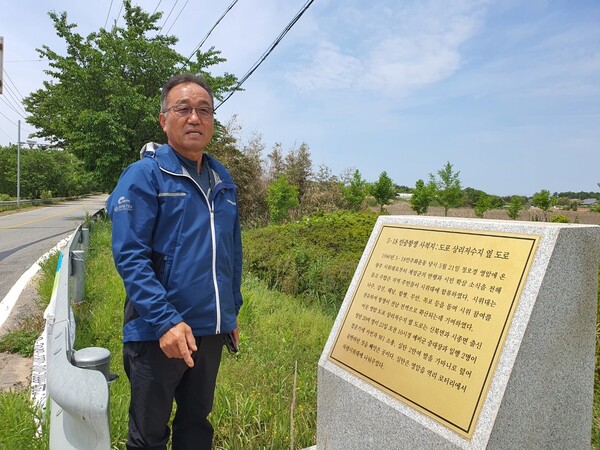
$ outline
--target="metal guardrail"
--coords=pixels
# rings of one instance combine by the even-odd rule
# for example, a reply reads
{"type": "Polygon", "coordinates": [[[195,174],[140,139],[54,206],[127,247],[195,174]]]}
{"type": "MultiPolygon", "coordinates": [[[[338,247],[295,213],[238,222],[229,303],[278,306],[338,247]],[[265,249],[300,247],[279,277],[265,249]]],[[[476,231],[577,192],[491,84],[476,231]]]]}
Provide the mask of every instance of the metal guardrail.
{"type": "MultiPolygon", "coordinates": [[[[54,307],[46,314],[47,346],[47,387],[50,400],[50,435],[49,444],[51,450],[65,450],[76,449],[103,450],[110,449],[109,408],[109,389],[107,377],[94,367],[83,368],[75,366],[74,337],[74,321],[70,304],[71,300],[80,302],[83,297],[83,265],[77,264],[83,260],[82,247],[86,247],[86,234],[80,225],[71,237],[60,258],[60,267],[57,271],[56,291],[53,296],[54,307]],[[74,298],[74,294],[82,297],[74,298]]],[[[91,348],[107,352],[106,349],[91,348]]]]}

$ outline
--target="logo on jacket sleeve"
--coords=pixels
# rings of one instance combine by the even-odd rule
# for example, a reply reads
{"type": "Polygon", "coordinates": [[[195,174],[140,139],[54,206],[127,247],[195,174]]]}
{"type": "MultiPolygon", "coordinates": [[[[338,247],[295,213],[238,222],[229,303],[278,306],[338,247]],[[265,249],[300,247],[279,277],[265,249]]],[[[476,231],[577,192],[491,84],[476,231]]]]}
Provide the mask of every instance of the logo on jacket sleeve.
{"type": "Polygon", "coordinates": [[[130,200],[124,196],[121,196],[117,201],[117,206],[114,207],[113,210],[116,214],[118,212],[129,211],[133,210],[133,205],[132,205],[130,200]]]}

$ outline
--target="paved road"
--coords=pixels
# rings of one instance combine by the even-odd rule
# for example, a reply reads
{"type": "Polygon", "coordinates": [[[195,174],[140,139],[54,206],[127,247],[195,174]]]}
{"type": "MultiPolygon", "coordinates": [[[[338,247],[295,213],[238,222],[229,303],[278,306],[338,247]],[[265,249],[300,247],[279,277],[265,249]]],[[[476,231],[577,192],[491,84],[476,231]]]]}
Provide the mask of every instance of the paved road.
{"type": "Polygon", "coordinates": [[[51,249],[59,242],[70,235],[84,220],[87,213],[91,215],[103,208],[107,195],[99,195],[25,211],[18,213],[0,216],[0,302],[4,298],[14,284],[40,257],[51,249]]]}

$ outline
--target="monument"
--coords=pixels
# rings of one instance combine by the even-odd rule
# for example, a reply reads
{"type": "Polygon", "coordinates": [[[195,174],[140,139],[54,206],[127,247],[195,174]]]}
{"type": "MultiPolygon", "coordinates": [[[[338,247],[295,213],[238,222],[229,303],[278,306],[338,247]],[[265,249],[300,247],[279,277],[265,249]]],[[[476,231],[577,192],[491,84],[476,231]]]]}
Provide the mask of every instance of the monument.
{"type": "Polygon", "coordinates": [[[319,362],[317,450],[381,449],[590,448],[593,393],[600,226],[412,216],[381,216],[375,226],[319,362]]]}

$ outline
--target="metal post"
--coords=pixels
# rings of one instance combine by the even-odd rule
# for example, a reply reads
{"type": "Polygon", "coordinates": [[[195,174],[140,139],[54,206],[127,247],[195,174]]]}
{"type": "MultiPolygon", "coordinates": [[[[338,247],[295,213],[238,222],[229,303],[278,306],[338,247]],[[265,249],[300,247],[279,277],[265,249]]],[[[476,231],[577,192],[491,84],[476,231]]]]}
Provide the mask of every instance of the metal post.
{"type": "Polygon", "coordinates": [[[18,135],[17,156],[17,208],[21,207],[20,206],[20,159],[21,139],[20,137],[21,133],[21,122],[22,121],[18,120],[18,135]]]}
{"type": "Polygon", "coordinates": [[[84,286],[85,264],[85,252],[82,250],[73,250],[71,255],[72,271],[72,277],[71,298],[74,303],[79,303],[83,301],[84,297],[84,286]]]}
{"type": "Polygon", "coordinates": [[[81,231],[81,242],[82,248],[86,253],[89,249],[90,232],[89,228],[82,228],[81,231]]]}

